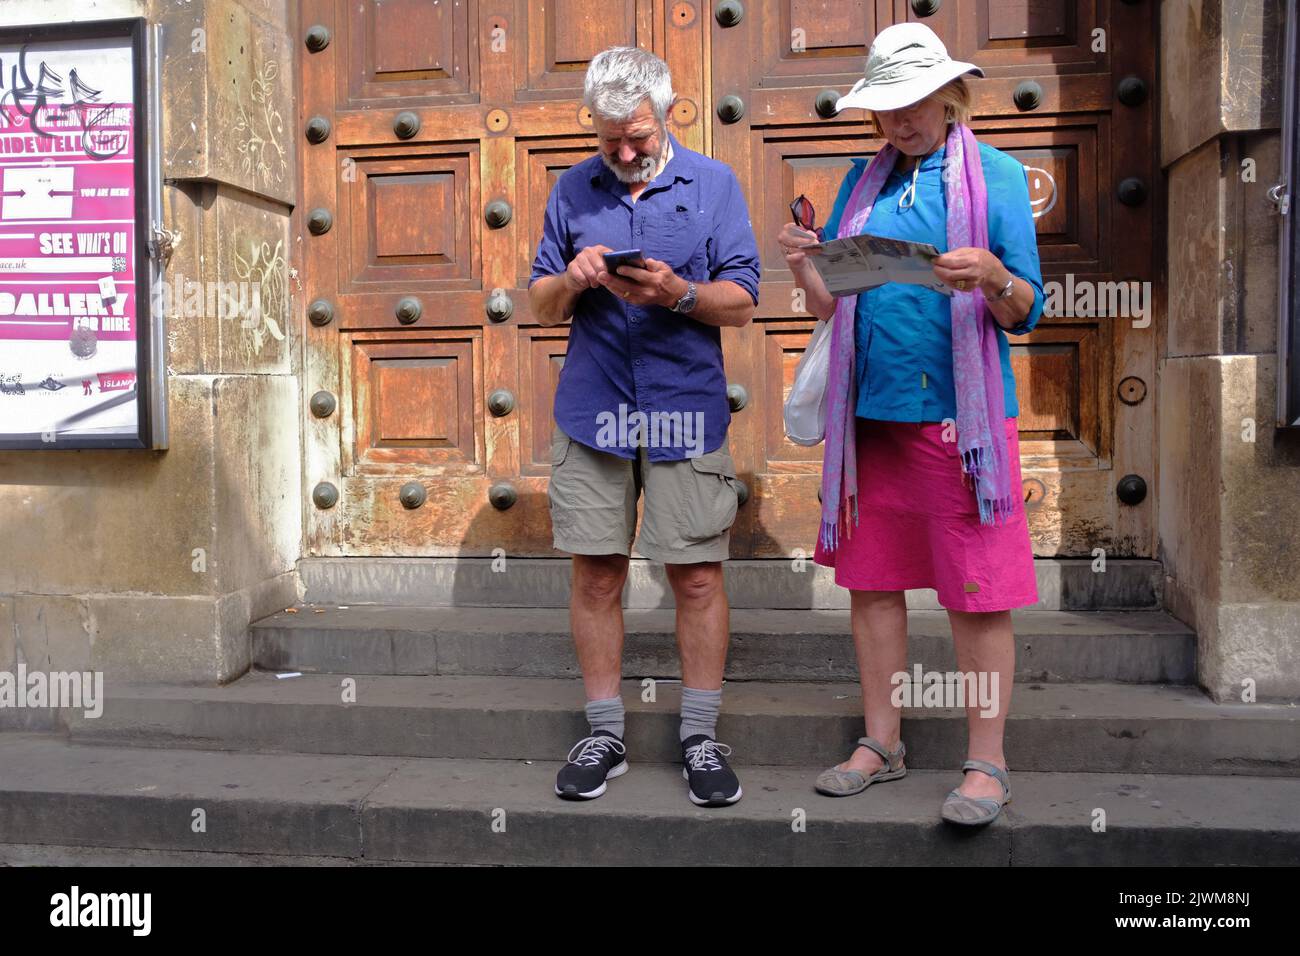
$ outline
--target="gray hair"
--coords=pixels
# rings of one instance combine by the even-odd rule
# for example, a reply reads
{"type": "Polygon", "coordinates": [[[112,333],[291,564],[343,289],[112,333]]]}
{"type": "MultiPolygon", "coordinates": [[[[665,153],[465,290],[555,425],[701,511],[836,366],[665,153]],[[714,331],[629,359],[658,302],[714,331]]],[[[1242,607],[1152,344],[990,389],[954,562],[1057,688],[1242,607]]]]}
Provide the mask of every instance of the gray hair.
{"type": "Polygon", "coordinates": [[[585,76],[583,102],[599,117],[614,122],[626,122],[648,96],[656,120],[663,125],[674,98],[669,69],[663,59],[648,51],[634,47],[612,47],[597,54],[591,61],[585,76]]]}

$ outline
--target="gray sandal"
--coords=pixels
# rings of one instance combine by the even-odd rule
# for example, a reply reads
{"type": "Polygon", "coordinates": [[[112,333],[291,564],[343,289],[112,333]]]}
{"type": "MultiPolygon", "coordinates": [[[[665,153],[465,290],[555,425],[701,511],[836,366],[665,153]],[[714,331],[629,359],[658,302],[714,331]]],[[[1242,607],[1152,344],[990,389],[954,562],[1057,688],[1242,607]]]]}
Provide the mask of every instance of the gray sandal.
{"type": "Polygon", "coordinates": [[[874,783],[898,779],[906,775],[906,769],[902,764],[907,749],[901,741],[897,751],[891,753],[878,741],[871,737],[865,736],[858,740],[858,745],[866,747],[879,755],[884,763],[879,769],[869,775],[865,775],[858,770],[831,768],[821,773],[815,783],[815,789],[820,793],[831,796],[847,796],[860,793],[874,783]]]}
{"type": "Polygon", "coordinates": [[[975,798],[964,796],[956,789],[950,792],[942,807],[941,814],[945,821],[964,826],[984,826],[994,821],[1000,814],[1004,805],[1011,800],[1008,771],[982,760],[966,760],[962,768],[963,772],[974,769],[989,775],[1000,783],[1003,793],[1001,801],[995,798],[975,798]]]}

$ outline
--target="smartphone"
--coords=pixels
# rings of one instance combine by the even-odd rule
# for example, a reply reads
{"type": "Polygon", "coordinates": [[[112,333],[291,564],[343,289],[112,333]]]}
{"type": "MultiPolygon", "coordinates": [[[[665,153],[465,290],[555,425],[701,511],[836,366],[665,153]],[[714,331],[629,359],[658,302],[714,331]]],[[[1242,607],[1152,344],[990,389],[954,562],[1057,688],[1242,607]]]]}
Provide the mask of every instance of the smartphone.
{"type": "Polygon", "coordinates": [[[644,269],[646,265],[641,249],[630,249],[632,250],[615,251],[602,254],[606,269],[610,274],[618,275],[617,270],[618,266],[626,265],[644,269]]]}

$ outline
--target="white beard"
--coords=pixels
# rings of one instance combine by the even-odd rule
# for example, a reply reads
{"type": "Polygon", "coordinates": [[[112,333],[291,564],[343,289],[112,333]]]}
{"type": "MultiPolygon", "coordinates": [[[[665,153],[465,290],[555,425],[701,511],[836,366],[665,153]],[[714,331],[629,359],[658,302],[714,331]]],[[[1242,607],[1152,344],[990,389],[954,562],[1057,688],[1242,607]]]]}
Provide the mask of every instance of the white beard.
{"type": "Polygon", "coordinates": [[[663,145],[657,157],[645,156],[638,161],[638,167],[632,170],[620,164],[609,155],[601,152],[602,160],[621,182],[626,184],[647,183],[653,179],[665,153],[667,145],[666,135],[663,139],[663,145]]]}

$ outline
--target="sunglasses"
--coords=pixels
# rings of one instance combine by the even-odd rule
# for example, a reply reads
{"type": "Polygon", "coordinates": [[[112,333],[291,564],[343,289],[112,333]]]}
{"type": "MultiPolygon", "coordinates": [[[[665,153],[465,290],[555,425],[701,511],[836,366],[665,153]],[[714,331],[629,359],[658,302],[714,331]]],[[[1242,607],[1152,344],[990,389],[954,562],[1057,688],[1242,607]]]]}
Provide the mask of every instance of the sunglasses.
{"type": "Polygon", "coordinates": [[[805,195],[802,194],[790,204],[790,208],[794,223],[817,236],[818,241],[824,241],[824,229],[815,226],[815,208],[805,195]]]}

